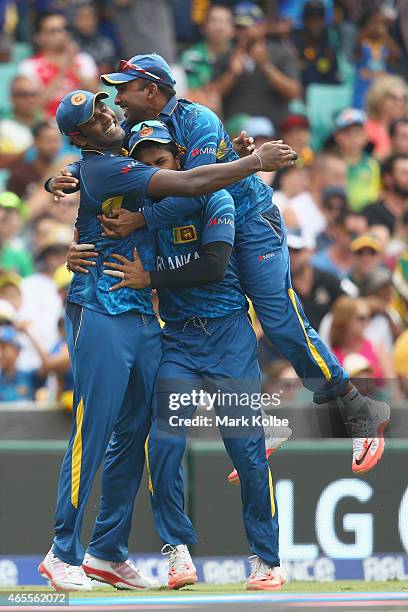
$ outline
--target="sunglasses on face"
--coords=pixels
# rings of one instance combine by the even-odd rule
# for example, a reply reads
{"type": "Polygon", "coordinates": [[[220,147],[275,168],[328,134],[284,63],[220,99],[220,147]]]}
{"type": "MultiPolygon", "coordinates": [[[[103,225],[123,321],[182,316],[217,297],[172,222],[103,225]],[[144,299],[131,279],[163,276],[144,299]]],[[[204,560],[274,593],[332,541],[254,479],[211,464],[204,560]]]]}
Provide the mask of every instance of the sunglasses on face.
{"type": "Polygon", "coordinates": [[[35,91],[26,91],[20,90],[22,91],[16,91],[11,94],[15,97],[27,98],[32,97],[37,97],[38,93],[35,91]]]}
{"type": "Polygon", "coordinates": [[[373,256],[376,255],[376,251],[372,249],[368,248],[364,248],[366,249],[361,249],[355,252],[355,255],[359,257],[361,257],[367,255],[373,256]]]}
{"type": "Polygon", "coordinates": [[[370,317],[369,315],[365,315],[359,314],[361,315],[356,315],[356,320],[360,322],[365,323],[370,321],[370,317]]]}
{"type": "Polygon", "coordinates": [[[119,60],[119,61],[116,66],[116,70],[119,72],[127,72],[131,70],[134,70],[142,73],[143,74],[147,75],[157,80],[163,80],[158,76],[152,73],[145,70],[138,65],[130,62],[126,60],[119,60]]]}

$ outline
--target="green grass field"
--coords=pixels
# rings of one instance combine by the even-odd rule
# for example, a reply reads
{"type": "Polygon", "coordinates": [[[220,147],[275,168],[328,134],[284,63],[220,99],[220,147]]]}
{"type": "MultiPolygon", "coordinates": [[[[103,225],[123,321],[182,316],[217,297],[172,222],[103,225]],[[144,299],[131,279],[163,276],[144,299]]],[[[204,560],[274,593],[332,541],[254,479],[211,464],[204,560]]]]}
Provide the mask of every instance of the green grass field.
{"type": "MultiPolygon", "coordinates": [[[[319,582],[294,581],[286,584],[281,591],[289,593],[321,593],[344,592],[397,592],[408,591],[408,581],[382,581],[370,582],[349,580],[351,581],[319,582]]],[[[215,585],[201,583],[196,585],[184,588],[178,591],[173,591],[163,587],[157,590],[145,591],[118,591],[110,587],[96,587],[92,592],[70,593],[70,597],[88,597],[143,596],[148,597],[154,595],[178,596],[191,595],[236,594],[242,594],[246,593],[244,583],[219,584],[215,585]]],[[[12,589],[5,587],[0,587],[0,592],[13,590],[17,592],[51,591],[51,589],[28,585],[12,589]]]]}

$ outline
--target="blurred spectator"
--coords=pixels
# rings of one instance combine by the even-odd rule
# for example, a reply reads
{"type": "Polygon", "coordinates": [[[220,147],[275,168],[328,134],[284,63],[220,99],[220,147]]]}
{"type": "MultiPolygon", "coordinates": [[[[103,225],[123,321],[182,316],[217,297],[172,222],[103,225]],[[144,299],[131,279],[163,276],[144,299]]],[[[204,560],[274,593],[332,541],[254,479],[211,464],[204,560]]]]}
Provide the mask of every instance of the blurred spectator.
{"type": "Polygon", "coordinates": [[[23,61],[19,69],[20,74],[24,75],[36,81],[41,89],[41,104],[47,116],[54,119],[57,107],[62,97],[71,91],[77,89],[84,89],[92,91],[98,91],[98,77],[96,64],[90,55],[79,51],[77,46],[68,34],[66,17],[54,10],[38,14],[35,25],[35,41],[37,49],[36,55],[23,61]]]}
{"type": "Polygon", "coordinates": [[[9,192],[2,192],[0,196],[0,266],[5,270],[13,271],[24,277],[30,275],[33,271],[33,264],[31,254],[16,238],[22,226],[22,203],[19,197],[15,193],[9,192]]]}
{"type": "MultiPolygon", "coordinates": [[[[302,26],[302,15],[304,10],[304,6],[308,4],[308,0],[275,0],[273,4],[276,4],[277,14],[282,18],[290,19],[296,29],[301,28],[302,26]]],[[[334,15],[334,4],[333,0],[323,0],[323,4],[325,9],[326,19],[328,23],[332,22],[334,15]]]]}
{"type": "Polygon", "coordinates": [[[404,80],[398,76],[388,75],[376,79],[367,94],[366,109],[369,118],[365,125],[368,140],[374,145],[373,153],[375,157],[382,159],[390,153],[391,147],[389,132],[390,125],[393,120],[401,117],[406,116],[406,105],[407,101],[406,84],[404,80]]]}
{"type": "Polygon", "coordinates": [[[344,369],[349,373],[351,381],[362,394],[372,397],[375,395],[375,384],[373,368],[369,360],[365,356],[358,353],[351,353],[345,357],[343,365],[344,369]]]}
{"type": "Polygon", "coordinates": [[[313,162],[313,151],[311,147],[311,131],[310,124],[306,116],[298,114],[291,114],[284,120],[280,126],[280,134],[285,143],[291,146],[299,155],[298,165],[302,164],[308,166],[313,162]]]}
{"type": "Polygon", "coordinates": [[[22,297],[20,288],[21,278],[18,274],[11,272],[4,271],[0,273],[0,300],[9,302],[17,313],[20,309],[22,304],[22,297]]]}
{"type": "Polygon", "coordinates": [[[135,55],[147,53],[154,51],[161,55],[170,65],[176,61],[176,47],[174,25],[171,4],[171,0],[112,0],[114,21],[118,32],[120,32],[120,41],[125,59],[129,58],[135,55]]]}
{"type": "Polygon", "coordinates": [[[327,28],[325,9],[324,3],[318,0],[311,0],[304,5],[303,12],[303,26],[301,30],[296,30],[294,34],[294,41],[299,55],[302,81],[303,86],[306,87],[312,83],[327,84],[339,84],[339,80],[336,45],[334,39],[335,33],[331,28],[327,28]]]}
{"type": "Polygon", "coordinates": [[[336,118],[334,140],[338,148],[338,153],[347,165],[347,195],[350,208],[357,211],[361,210],[364,206],[378,198],[380,187],[380,167],[378,161],[372,158],[365,150],[367,143],[367,137],[364,128],[366,116],[363,111],[350,108],[342,111],[336,118]]]}
{"type": "Polygon", "coordinates": [[[392,235],[395,231],[397,226],[402,220],[403,215],[408,203],[408,155],[399,154],[391,156],[384,161],[381,167],[381,174],[383,186],[382,198],[379,202],[371,204],[363,209],[363,213],[366,217],[369,225],[383,225],[387,227],[392,235]]]}
{"type": "Polygon", "coordinates": [[[98,30],[98,17],[95,6],[92,2],[86,2],[78,5],[74,8],[73,23],[73,37],[80,50],[90,55],[94,60],[100,73],[106,73],[112,70],[116,62],[117,57],[115,47],[111,39],[101,34],[98,30]]]}
{"type": "Polygon", "coordinates": [[[401,332],[401,328],[394,318],[391,306],[393,290],[392,281],[392,272],[383,266],[377,266],[367,273],[361,285],[361,296],[364,297],[370,308],[371,316],[371,320],[366,330],[366,337],[374,343],[380,342],[391,352],[395,340],[401,332]]]}
{"type": "Polygon", "coordinates": [[[324,250],[333,244],[335,240],[334,228],[337,220],[340,214],[348,210],[348,204],[346,190],[342,187],[328,187],[323,190],[322,197],[322,203],[326,218],[326,227],[316,238],[316,251],[324,250]]]}
{"type": "MultiPolygon", "coordinates": [[[[293,198],[301,194],[306,192],[309,186],[309,174],[306,168],[295,165],[284,168],[276,173],[275,180],[273,184],[274,190],[273,197],[273,201],[282,212],[289,206],[293,198]]],[[[294,219],[294,223],[296,223],[296,219],[294,219]]]]}
{"type": "Polygon", "coordinates": [[[333,310],[333,318],[330,333],[330,342],[333,352],[342,366],[346,357],[354,352],[363,355],[369,363],[372,369],[375,378],[378,385],[381,386],[381,381],[386,377],[392,378],[393,370],[389,357],[388,351],[382,345],[374,346],[365,336],[366,328],[370,321],[371,315],[369,307],[365,300],[360,298],[354,299],[347,296],[343,296],[338,299],[334,305],[333,310]]]}
{"type": "Polygon", "coordinates": [[[401,154],[408,155],[408,117],[402,117],[392,121],[389,127],[389,133],[391,144],[391,150],[392,154],[401,154]]]}
{"type": "MultiPolygon", "coordinates": [[[[53,278],[56,269],[65,263],[67,249],[72,239],[72,233],[70,229],[54,222],[51,227],[48,235],[36,252],[36,260],[37,272],[23,280],[21,284],[23,303],[19,316],[20,320],[32,322],[32,334],[42,346],[46,352],[50,352],[56,344],[59,337],[58,324],[62,311],[62,301],[53,278]]],[[[23,369],[33,369],[40,366],[38,356],[30,343],[26,343],[25,349],[22,353],[19,366],[23,369]]]]}
{"type": "Polygon", "coordinates": [[[0,120],[0,168],[9,167],[11,163],[31,146],[33,139],[32,132],[32,128],[38,120],[40,112],[39,106],[40,98],[40,91],[38,85],[31,79],[21,76],[16,76],[11,82],[10,89],[11,111],[10,115],[0,120]]]}
{"type": "MultiPolygon", "coordinates": [[[[263,144],[274,139],[276,135],[275,128],[271,120],[266,117],[249,117],[247,121],[244,123],[243,128],[251,138],[253,136],[255,148],[259,148],[263,144]]],[[[271,185],[275,177],[275,173],[263,172],[261,171],[256,174],[269,185],[271,185]]]]}
{"type": "Polygon", "coordinates": [[[266,38],[266,27],[262,10],[252,3],[248,2],[237,5],[235,12],[236,38],[236,47],[218,59],[214,66],[213,77],[214,85],[222,100],[224,117],[227,119],[239,113],[268,117],[275,125],[279,125],[287,115],[289,101],[299,97],[301,92],[297,63],[291,48],[286,42],[276,38],[266,38]]]}
{"type": "Polygon", "coordinates": [[[394,366],[397,374],[399,378],[400,387],[405,398],[408,399],[408,330],[406,330],[397,340],[394,347],[394,366]]]}
{"type": "Polygon", "coordinates": [[[337,298],[344,294],[340,280],[334,275],[328,272],[320,270],[312,264],[311,253],[306,247],[304,240],[299,236],[288,234],[288,243],[291,259],[291,273],[293,286],[302,303],[303,309],[313,328],[318,329],[323,318],[330,310],[333,304],[337,298]]]}
{"type": "Polygon", "coordinates": [[[311,170],[309,191],[296,196],[285,210],[284,214],[288,227],[294,227],[300,229],[302,235],[305,239],[307,244],[310,248],[314,248],[317,236],[326,228],[327,221],[322,198],[324,190],[328,187],[340,187],[345,188],[346,178],[346,167],[344,162],[339,158],[331,154],[321,154],[316,155],[311,170]]]}
{"type": "Polygon", "coordinates": [[[213,66],[218,57],[228,52],[231,47],[234,34],[234,28],[231,10],[227,6],[215,5],[209,8],[202,30],[204,39],[200,42],[185,51],[181,56],[181,64],[187,73],[188,85],[191,90],[199,89],[208,84],[211,79],[213,66]]]}
{"type": "Polygon", "coordinates": [[[9,62],[10,60],[12,48],[14,40],[15,32],[18,21],[17,6],[16,7],[17,2],[12,0],[2,0],[0,4],[0,62],[9,62]]]}
{"type": "Polygon", "coordinates": [[[369,234],[364,234],[352,241],[350,245],[350,251],[352,255],[351,264],[350,278],[352,281],[359,289],[361,291],[367,277],[374,269],[378,267],[381,262],[382,254],[383,251],[381,243],[373,236],[369,234]]]}
{"type": "Polygon", "coordinates": [[[11,170],[7,185],[7,189],[15,193],[25,199],[29,197],[37,187],[39,183],[52,174],[52,170],[61,147],[61,135],[55,124],[45,122],[41,122],[34,127],[33,130],[35,156],[32,162],[24,159],[17,161],[11,166],[11,170]]]}
{"type": "Polygon", "coordinates": [[[313,265],[320,270],[329,272],[340,279],[349,275],[352,265],[351,243],[357,236],[355,225],[355,215],[348,211],[342,211],[335,219],[332,230],[334,237],[334,242],[327,248],[314,254],[312,261],[313,265]]]}
{"type": "Polygon", "coordinates": [[[17,363],[22,347],[17,330],[11,326],[5,326],[0,328],[0,401],[5,402],[34,400],[35,391],[38,386],[37,372],[33,371],[22,371],[17,367],[17,363]]]}
{"type": "Polygon", "coordinates": [[[353,107],[361,109],[365,107],[367,91],[373,82],[375,78],[380,76],[390,71],[390,63],[395,65],[400,53],[400,49],[388,32],[388,27],[386,18],[383,12],[380,8],[370,7],[362,16],[359,22],[359,30],[355,55],[355,59],[357,63],[357,71],[353,99],[353,107]]]}
{"type": "Polygon", "coordinates": [[[391,305],[396,318],[396,319],[402,327],[404,329],[408,328],[408,250],[402,254],[394,270],[392,279],[394,290],[393,300],[391,305]]]}

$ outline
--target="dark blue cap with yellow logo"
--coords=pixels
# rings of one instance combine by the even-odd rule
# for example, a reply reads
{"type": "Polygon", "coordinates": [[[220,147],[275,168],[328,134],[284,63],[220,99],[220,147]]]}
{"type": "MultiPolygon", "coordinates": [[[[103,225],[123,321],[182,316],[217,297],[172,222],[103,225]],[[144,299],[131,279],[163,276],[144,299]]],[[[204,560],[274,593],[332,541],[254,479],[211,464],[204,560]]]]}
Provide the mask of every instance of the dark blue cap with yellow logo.
{"type": "Polygon", "coordinates": [[[128,154],[131,155],[135,148],[141,143],[147,141],[151,141],[166,144],[172,142],[172,138],[166,126],[162,122],[155,120],[151,120],[142,122],[134,126],[131,131],[131,136],[129,144],[130,149],[128,154]]]}
{"type": "Polygon", "coordinates": [[[78,126],[82,125],[91,119],[94,114],[96,101],[110,96],[104,92],[99,92],[95,94],[85,90],[75,90],[66,95],[61,101],[56,112],[56,120],[61,133],[68,135],[73,134],[78,126]]]}

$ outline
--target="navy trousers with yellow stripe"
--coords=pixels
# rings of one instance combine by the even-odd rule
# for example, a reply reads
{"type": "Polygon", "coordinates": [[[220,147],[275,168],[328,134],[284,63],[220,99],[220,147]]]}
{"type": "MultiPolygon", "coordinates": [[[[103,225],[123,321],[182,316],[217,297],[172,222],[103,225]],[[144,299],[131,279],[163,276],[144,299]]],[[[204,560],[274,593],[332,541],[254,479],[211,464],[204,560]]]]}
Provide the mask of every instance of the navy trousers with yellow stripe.
{"type": "Polygon", "coordinates": [[[293,366],[305,387],[313,391],[315,403],[323,403],[341,394],[346,387],[349,377],[340,365],[338,361],[311,326],[291,285],[289,254],[287,244],[285,224],[277,207],[273,205],[271,209],[263,213],[258,213],[246,219],[244,225],[236,230],[235,248],[241,284],[246,294],[251,300],[265,335],[273,345],[293,366]]]}
{"type": "MultiPolygon", "coordinates": [[[[247,424],[243,421],[219,426],[225,447],[240,476],[243,518],[246,535],[252,552],[274,566],[279,565],[278,539],[278,514],[270,470],[265,457],[265,444],[262,426],[252,423],[252,418],[260,412],[247,404],[245,399],[248,395],[256,398],[260,388],[256,338],[246,313],[242,313],[212,321],[195,318],[185,326],[165,326],[163,336],[163,352],[154,393],[152,423],[147,446],[147,464],[150,475],[150,492],[156,527],[163,542],[174,545],[195,543],[196,538],[194,528],[184,509],[184,485],[182,461],[186,445],[186,425],[183,419],[192,417],[196,408],[192,392],[204,389],[211,393],[220,393],[214,404],[217,416],[233,419],[248,418],[247,424]]],[[[199,415],[208,417],[212,421],[196,425],[198,429],[217,424],[214,411],[200,411],[199,415]]]]}
{"type": "MultiPolygon", "coordinates": [[[[58,557],[67,563],[79,565],[83,562],[84,551],[80,538],[84,510],[98,469],[102,462],[109,443],[112,439],[104,464],[109,465],[120,441],[120,464],[129,466],[121,471],[120,478],[114,479],[104,485],[109,506],[104,502],[103,512],[113,517],[121,526],[121,538],[119,546],[116,532],[112,531],[104,538],[103,549],[98,556],[114,561],[122,561],[127,558],[127,540],[129,533],[134,499],[139,486],[144,466],[144,444],[150,427],[151,413],[151,400],[155,377],[161,354],[161,332],[156,318],[142,316],[135,312],[128,312],[113,316],[105,315],[74,304],[68,304],[66,314],[66,334],[74,376],[74,400],[73,427],[67,451],[62,464],[58,492],[53,550],[58,557]],[[127,493],[118,500],[117,490],[123,490],[127,493]]],[[[104,513],[98,519],[104,520],[104,513]]]]}

